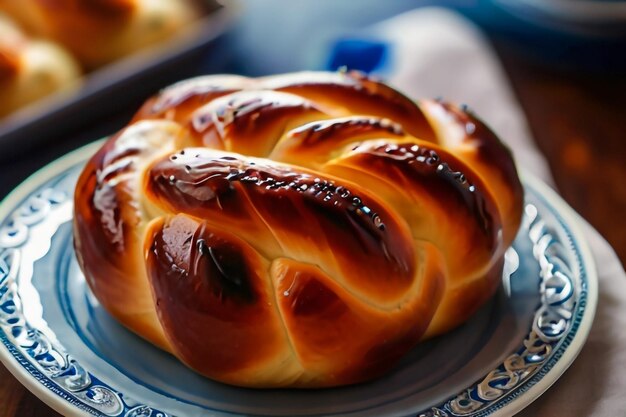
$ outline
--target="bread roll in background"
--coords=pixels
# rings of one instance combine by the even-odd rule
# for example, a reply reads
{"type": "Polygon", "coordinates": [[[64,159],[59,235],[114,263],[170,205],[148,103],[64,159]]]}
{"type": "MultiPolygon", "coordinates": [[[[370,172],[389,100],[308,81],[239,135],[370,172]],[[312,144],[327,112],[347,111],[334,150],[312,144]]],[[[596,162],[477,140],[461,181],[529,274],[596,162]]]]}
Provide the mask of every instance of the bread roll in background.
{"type": "Polygon", "coordinates": [[[43,21],[36,5],[38,3],[34,1],[10,0],[0,0],[0,13],[5,14],[5,19],[9,19],[18,24],[21,30],[32,36],[40,37],[44,26],[43,21]]]}
{"type": "Polygon", "coordinates": [[[81,73],[79,65],[69,53],[62,47],[51,42],[29,38],[6,16],[0,14],[0,118],[21,107],[58,90],[69,86],[80,77],[81,73]]]}
{"type": "Polygon", "coordinates": [[[200,16],[201,12],[192,0],[59,0],[52,1],[31,0],[0,0],[0,9],[10,14],[16,19],[32,34],[53,40],[63,45],[71,51],[87,70],[104,65],[149,45],[155,44],[171,36],[177,31],[200,16]]]}

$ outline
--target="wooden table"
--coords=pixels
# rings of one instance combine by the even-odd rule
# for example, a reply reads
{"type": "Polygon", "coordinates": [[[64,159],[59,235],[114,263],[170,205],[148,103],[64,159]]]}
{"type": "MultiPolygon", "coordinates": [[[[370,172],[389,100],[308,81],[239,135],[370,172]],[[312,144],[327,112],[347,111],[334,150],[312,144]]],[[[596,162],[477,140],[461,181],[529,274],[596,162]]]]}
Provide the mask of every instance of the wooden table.
{"type": "Polygon", "coordinates": [[[510,49],[506,43],[495,43],[496,47],[507,71],[519,100],[525,112],[536,143],[549,162],[556,185],[562,197],[603,235],[613,247],[624,265],[626,261],[626,78],[624,73],[609,74],[605,73],[572,72],[541,67],[530,62],[510,49]]]}
{"type": "MultiPolygon", "coordinates": [[[[517,54],[506,43],[496,42],[495,46],[502,59],[520,101],[526,113],[538,146],[548,159],[557,185],[564,199],[603,234],[614,247],[623,264],[626,258],[626,77],[619,74],[614,75],[598,74],[594,75],[570,73],[540,66],[517,54]]],[[[45,417],[58,415],[23,387],[4,367],[0,365],[0,417],[45,417]]]]}

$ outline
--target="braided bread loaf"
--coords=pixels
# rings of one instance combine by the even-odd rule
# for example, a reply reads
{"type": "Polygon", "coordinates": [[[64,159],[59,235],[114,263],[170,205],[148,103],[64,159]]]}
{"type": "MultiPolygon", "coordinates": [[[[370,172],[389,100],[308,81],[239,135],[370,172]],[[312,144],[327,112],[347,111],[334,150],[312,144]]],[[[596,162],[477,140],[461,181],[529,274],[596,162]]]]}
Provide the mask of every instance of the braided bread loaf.
{"type": "Polygon", "coordinates": [[[252,79],[229,75],[200,77],[171,86],[145,104],[128,127],[107,141],[88,163],[77,184],[75,200],[75,243],[78,259],[93,293],[110,313],[131,330],[174,355],[196,371],[225,383],[253,387],[318,387],[348,384],[370,379],[384,373],[423,338],[440,334],[462,323],[492,295],[500,282],[503,254],[517,232],[521,216],[522,190],[510,153],[481,121],[456,106],[436,101],[413,102],[386,85],[353,73],[302,73],[252,79]]]}

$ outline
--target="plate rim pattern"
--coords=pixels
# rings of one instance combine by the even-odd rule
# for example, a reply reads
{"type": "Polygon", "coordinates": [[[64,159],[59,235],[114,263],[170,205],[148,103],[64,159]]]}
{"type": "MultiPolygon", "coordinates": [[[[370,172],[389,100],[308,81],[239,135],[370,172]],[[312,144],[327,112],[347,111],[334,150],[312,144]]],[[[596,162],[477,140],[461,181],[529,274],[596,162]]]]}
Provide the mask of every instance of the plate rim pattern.
{"type": "MultiPolygon", "coordinates": [[[[576,358],[589,332],[597,303],[597,280],[594,262],[583,235],[576,224],[577,216],[549,187],[531,175],[523,173],[523,182],[550,211],[566,234],[567,242],[560,242],[545,224],[533,204],[526,204],[527,227],[535,258],[541,266],[540,283],[541,302],[533,320],[533,326],[523,345],[500,365],[474,384],[443,402],[415,414],[420,417],[474,417],[511,415],[519,411],[548,389],[576,358]],[[558,252],[565,246],[576,255],[577,270],[573,270],[558,252]]],[[[19,314],[20,301],[16,291],[15,268],[21,244],[28,240],[28,228],[44,219],[53,206],[68,202],[54,190],[54,183],[43,189],[53,179],[62,179],[65,173],[86,160],[102,144],[102,139],[78,149],[42,168],[22,183],[0,203],[0,342],[0,359],[13,375],[32,392],[58,412],[76,416],[173,417],[168,414],[132,400],[129,396],[104,383],[81,366],[60,346],[54,346],[39,329],[31,328],[19,314]],[[14,343],[17,336],[22,342],[18,347],[14,343]],[[8,328],[13,333],[9,338],[8,328]]]]}

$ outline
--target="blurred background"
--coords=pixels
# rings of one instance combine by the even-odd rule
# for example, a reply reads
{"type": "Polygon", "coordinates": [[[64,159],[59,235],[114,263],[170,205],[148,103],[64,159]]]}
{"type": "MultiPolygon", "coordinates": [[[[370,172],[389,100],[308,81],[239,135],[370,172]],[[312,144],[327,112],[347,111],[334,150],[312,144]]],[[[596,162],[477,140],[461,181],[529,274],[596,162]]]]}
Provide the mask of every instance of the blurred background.
{"type": "MultiPolygon", "coordinates": [[[[245,0],[216,2],[209,0],[58,0],[53,2],[0,0],[0,198],[9,192],[34,171],[71,150],[123,128],[143,100],[170,83],[195,75],[225,72],[254,76],[301,70],[333,70],[343,67],[374,73],[384,78],[393,76],[399,60],[420,61],[419,51],[404,50],[404,56],[395,56],[395,69],[389,53],[396,46],[376,36],[378,24],[399,14],[427,6],[447,7],[475,23],[482,33],[528,123],[529,135],[547,160],[557,188],[566,201],[603,234],[615,248],[623,264],[626,259],[626,21],[626,0],[390,0],[245,0]]],[[[9,376],[1,374],[0,387],[10,400],[1,401],[20,416],[53,415],[49,410],[9,376]]],[[[467,57],[459,56],[452,65],[464,67],[467,57]]],[[[416,86],[430,80],[414,79],[416,86]]]]}

